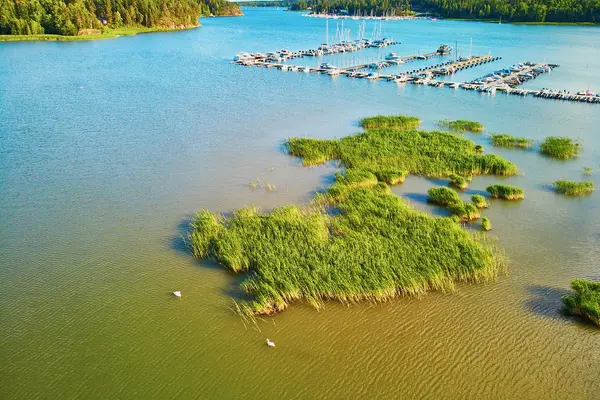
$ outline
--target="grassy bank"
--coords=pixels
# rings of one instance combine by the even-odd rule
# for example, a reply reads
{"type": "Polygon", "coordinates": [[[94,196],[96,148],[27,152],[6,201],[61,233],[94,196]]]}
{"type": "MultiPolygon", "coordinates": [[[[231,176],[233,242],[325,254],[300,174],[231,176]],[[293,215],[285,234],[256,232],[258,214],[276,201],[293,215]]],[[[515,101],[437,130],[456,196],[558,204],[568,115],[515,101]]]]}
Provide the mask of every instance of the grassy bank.
{"type": "Polygon", "coordinates": [[[562,298],[565,310],[565,311],[573,315],[581,316],[589,320],[600,328],[600,282],[582,279],[581,279],[571,281],[571,288],[577,293],[573,296],[566,296],[562,298]]]}
{"type": "Polygon", "coordinates": [[[136,27],[108,28],[101,30],[96,30],[89,34],[73,36],[67,36],[50,34],[32,35],[0,35],[0,42],[31,41],[83,41],[94,40],[113,39],[122,36],[131,36],[141,34],[159,32],[171,32],[196,28],[201,25],[190,27],[184,29],[178,28],[173,29],[169,28],[154,28],[136,27]]]}
{"type": "MultiPolygon", "coordinates": [[[[244,290],[253,295],[253,300],[241,304],[238,309],[249,314],[271,314],[286,309],[292,301],[303,300],[318,308],[327,300],[336,300],[346,303],[361,301],[383,301],[402,295],[422,295],[431,290],[452,291],[458,282],[491,282],[507,266],[504,257],[486,237],[464,230],[455,221],[479,218],[479,211],[474,205],[462,202],[451,188],[440,188],[440,197],[446,196],[455,218],[438,218],[413,209],[392,192],[384,181],[410,173],[444,174],[448,171],[467,169],[479,173],[507,174],[517,167],[500,158],[482,159],[475,153],[473,142],[448,133],[415,131],[412,124],[402,125],[411,129],[369,129],[366,133],[337,140],[289,139],[289,149],[292,154],[304,157],[303,164],[312,165],[330,160],[340,160],[347,170],[337,173],[333,184],[306,206],[285,206],[266,214],[253,207],[237,210],[229,218],[202,210],[193,217],[188,240],[192,253],[199,258],[211,258],[227,269],[249,273],[241,285],[244,290]]],[[[386,121],[379,118],[373,126],[390,126],[401,120],[396,117],[386,121]]]]}

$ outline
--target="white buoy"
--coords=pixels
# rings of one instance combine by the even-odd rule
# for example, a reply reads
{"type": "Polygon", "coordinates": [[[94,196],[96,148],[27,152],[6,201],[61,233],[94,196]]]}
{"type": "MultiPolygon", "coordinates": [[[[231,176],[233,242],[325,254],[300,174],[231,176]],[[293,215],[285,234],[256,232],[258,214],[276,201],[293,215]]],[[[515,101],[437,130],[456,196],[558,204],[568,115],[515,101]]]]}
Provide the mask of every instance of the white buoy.
{"type": "Polygon", "coordinates": [[[267,337],[266,342],[269,347],[275,347],[275,343],[271,341],[270,341],[267,337]]]}
{"type": "Polygon", "coordinates": [[[173,294],[175,296],[181,298],[181,292],[179,291],[174,291],[173,294]]]}

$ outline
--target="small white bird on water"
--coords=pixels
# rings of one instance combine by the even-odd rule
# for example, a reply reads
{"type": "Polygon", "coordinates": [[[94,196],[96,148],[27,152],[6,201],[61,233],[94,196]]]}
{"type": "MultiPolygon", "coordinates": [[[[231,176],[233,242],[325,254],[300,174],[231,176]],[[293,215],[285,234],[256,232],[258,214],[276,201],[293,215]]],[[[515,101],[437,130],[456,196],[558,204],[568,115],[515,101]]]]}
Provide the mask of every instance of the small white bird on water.
{"type": "Polygon", "coordinates": [[[270,341],[267,337],[266,342],[269,347],[275,347],[275,343],[271,341],[270,341]]]}
{"type": "Polygon", "coordinates": [[[173,294],[175,296],[181,298],[181,291],[174,291],[173,294]]]}

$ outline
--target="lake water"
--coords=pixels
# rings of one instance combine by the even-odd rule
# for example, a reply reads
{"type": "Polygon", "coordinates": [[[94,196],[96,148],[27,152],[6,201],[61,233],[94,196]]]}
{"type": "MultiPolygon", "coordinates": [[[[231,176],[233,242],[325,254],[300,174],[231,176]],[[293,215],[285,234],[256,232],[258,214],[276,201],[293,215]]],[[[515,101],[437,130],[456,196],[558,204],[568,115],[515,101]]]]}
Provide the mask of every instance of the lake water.
{"type": "MultiPolygon", "coordinates": [[[[600,188],[600,107],[593,105],[407,85],[236,66],[227,63],[238,52],[315,47],[325,40],[325,21],[272,9],[246,9],[244,18],[202,19],[203,27],[185,32],[152,34],[102,41],[63,43],[0,43],[0,395],[3,399],[136,398],[264,398],[594,399],[600,391],[600,330],[560,314],[561,300],[574,277],[600,278],[600,194],[568,199],[548,189],[555,179],[584,180],[583,167],[596,169],[590,179],[600,188]],[[580,158],[563,163],[540,156],[537,152],[493,149],[485,135],[467,135],[488,150],[514,161],[524,173],[507,181],[525,189],[525,201],[512,203],[494,201],[485,214],[493,221],[493,232],[511,260],[509,272],[490,285],[461,285],[454,294],[433,293],[421,299],[404,298],[379,305],[343,305],[329,302],[321,312],[301,303],[258,323],[260,331],[247,327],[230,309],[241,278],[213,264],[192,259],[181,238],[191,214],[201,207],[220,213],[253,203],[266,210],[279,205],[308,202],[314,192],[332,182],[334,167],[304,168],[282,151],[281,144],[289,136],[332,138],[358,132],[357,120],[364,116],[395,113],[420,116],[428,130],[440,119],[474,119],[485,123],[488,132],[504,132],[539,140],[554,134],[581,139],[584,148],[580,158]],[[256,177],[276,185],[274,193],[247,186],[256,177]],[[266,348],[265,337],[277,342],[276,349],[266,348]],[[170,296],[172,290],[182,290],[181,300],[170,296]]],[[[403,43],[387,50],[403,55],[434,50],[442,43],[455,44],[467,55],[471,37],[473,54],[494,54],[504,59],[456,74],[455,80],[468,80],[519,61],[545,61],[562,65],[525,86],[600,91],[600,29],[593,27],[534,26],[422,20],[383,23],[384,34],[403,43]]],[[[427,189],[445,182],[412,177],[393,190],[419,209],[441,213],[423,201],[427,189]]],[[[477,177],[465,197],[501,179],[477,177]]],[[[359,24],[346,20],[354,38],[359,24]]],[[[293,60],[301,65],[317,60],[293,60]]]]}

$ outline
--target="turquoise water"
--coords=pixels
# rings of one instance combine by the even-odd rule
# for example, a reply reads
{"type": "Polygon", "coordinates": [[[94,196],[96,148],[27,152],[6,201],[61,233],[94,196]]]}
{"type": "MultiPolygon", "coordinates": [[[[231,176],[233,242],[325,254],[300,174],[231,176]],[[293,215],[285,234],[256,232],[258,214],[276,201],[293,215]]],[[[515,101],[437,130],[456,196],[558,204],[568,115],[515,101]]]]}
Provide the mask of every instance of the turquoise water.
{"type": "MultiPolygon", "coordinates": [[[[246,17],[204,19],[202,28],[182,32],[141,35],[97,42],[0,44],[0,317],[0,394],[2,398],[371,398],[561,398],[592,399],[600,388],[600,331],[559,314],[560,298],[573,277],[600,278],[600,195],[565,199],[547,188],[555,179],[584,179],[583,166],[596,168],[590,179],[600,188],[600,107],[592,105],[405,85],[228,65],[236,52],[312,48],[325,40],[325,21],[269,9],[246,9],[246,17]],[[480,120],[489,132],[504,132],[539,140],[552,134],[579,138],[585,146],[580,158],[563,163],[539,156],[536,151],[494,150],[484,135],[469,136],[487,149],[513,160],[524,173],[507,181],[525,189],[526,199],[518,203],[493,202],[488,212],[498,240],[511,259],[510,272],[493,285],[462,286],[455,294],[432,294],[420,300],[402,299],[377,306],[328,304],[320,313],[302,303],[247,330],[229,308],[239,294],[236,277],[217,266],[192,260],[181,238],[190,215],[200,207],[222,213],[251,203],[266,209],[285,204],[307,202],[316,189],[331,183],[334,167],[304,168],[281,150],[282,141],[289,136],[338,137],[358,131],[357,120],[365,115],[398,113],[421,116],[424,128],[434,128],[438,119],[459,118],[480,120]],[[276,185],[276,192],[249,189],[248,183],[258,177],[276,185]],[[278,344],[274,350],[264,346],[267,336],[278,344]],[[182,300],[168,296],[172,290],[182,290],[182,300]]],[[[472,37],[474,54],[497,54],[502,60],[455,74],[455,80],[468,80],[519,61],[548,61],[562,66],[528,83],[528,87],[600,91],[600,28],[590,27],[533,26],[444,21],[399,21],[383,23],[384,34],[403,43],[387,50],[403,55],[434,49],[444,42],[467,51],[472,37]]],[[[420,209],[440,213],[422,201],[427,188],[445,183],[413,177],[393,190],[420,209]]],[[[470,190],[479,191],[498,178],[476,177],[470,190]]],[[[356,21],[344,23],[356,33],[356,21]]],[[[318,60],[294,60],[300,65],[318,60]]],[[[334,55],[332,62],[346,62],[334,55]]]]}

